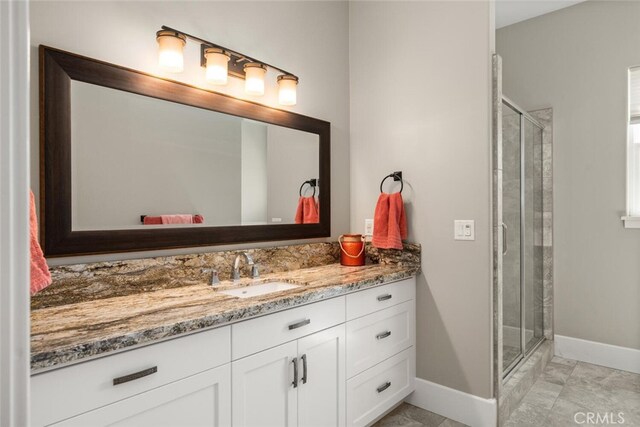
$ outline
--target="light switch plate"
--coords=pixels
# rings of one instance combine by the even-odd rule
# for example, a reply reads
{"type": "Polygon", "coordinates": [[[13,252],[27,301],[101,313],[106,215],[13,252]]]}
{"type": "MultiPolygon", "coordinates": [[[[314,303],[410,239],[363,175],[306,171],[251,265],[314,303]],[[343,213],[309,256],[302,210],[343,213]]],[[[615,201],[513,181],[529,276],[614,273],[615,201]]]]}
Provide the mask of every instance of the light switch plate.
{"type": "Polygon", "coordinates": [[[475,220],[454,220],[454,240],[475,241],[475,220]]]}

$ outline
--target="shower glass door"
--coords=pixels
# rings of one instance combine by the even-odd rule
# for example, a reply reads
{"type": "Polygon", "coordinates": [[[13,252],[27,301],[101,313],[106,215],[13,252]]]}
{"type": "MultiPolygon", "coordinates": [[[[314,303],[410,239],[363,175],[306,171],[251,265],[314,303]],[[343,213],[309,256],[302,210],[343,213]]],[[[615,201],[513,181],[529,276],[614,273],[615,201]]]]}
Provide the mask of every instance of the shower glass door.
{"type": "Polygon", "coordinates": [[[543,228],[542,201],[542,128],[535,120],[505,98],[503,102],[502,132],[503,194],[503,232],[504,230],[502,311],[503,317],[503,367],[505,376],[540,342],[543,336],[542,301],[542,232],[543,228]]]}

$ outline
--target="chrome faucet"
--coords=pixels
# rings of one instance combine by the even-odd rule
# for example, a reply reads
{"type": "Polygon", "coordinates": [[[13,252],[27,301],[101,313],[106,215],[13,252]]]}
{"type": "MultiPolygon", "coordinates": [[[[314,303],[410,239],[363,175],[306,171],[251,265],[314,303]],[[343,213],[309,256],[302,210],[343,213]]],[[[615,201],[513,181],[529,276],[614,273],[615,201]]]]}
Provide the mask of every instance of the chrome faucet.
{"type": "Polygon", "coordinates": [[[213,269],[203,269],[203,273],[211,273],[210,279],[210,283],[208,283],[212,286],[214,286],[220,283],[217,270],[212,268],[213,269]]]}
{"type": "Polygon", "coordinates": [[[254,280],[259,277],[258,266],[254,262],[251,256],[247,252],[243,252],[242,254],[236,256],[234,263],[232,274],[233,281],[240,280],[240,269],[239,267],[241,259],[244,258],[247,264],[252,267],[251,270],[251,276],[254,280]]]}

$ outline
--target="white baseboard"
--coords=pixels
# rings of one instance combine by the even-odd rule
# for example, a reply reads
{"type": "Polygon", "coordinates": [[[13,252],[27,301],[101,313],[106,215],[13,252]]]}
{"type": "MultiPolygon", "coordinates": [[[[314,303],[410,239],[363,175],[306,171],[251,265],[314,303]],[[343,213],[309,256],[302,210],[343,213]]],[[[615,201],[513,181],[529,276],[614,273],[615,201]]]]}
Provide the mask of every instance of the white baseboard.
{"type": "Polygon", "coordinates": [[[585,362],[635,373],[640,375],[640,350],[612,345],[591,341],[559,335],[555,335],[555,355],[561,357],[585,362]]]}
{"type": "Polygon", "coordinates": [[[437,384],[420,378],[416,378],[415,383],[415,391],[404,400],[413,405],[465,424],[472,427],[495,427],[497,424],[497,405],[495,399],[486,399],[437,384]]]}

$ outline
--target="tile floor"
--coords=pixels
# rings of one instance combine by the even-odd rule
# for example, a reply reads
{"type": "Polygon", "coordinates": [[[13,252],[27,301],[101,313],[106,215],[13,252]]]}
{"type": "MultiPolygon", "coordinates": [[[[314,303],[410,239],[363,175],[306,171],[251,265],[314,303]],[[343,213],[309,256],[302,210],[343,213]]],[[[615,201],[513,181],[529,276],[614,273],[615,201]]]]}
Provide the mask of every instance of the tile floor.
{"type": "Polygon", "coordinates": [[[455,421],[446,418],[442,416],[406,403],[403,403],[371,427],[465,427],[465,425],[455,421]]]}
{"type": "Polygon", "coordinates": [[[566,427],[584,425],[615,425],[640,427],[640,375],[581,362],[554,357],[506,422],[504,427],[566,427]]]}
{"type": "MultiPolygon", "coordinates": [[[[506,427],[568,427],[584,425],[595,426],[603,426],[618,425],[622,427],[640,427],[640,375],[581,362],[554,357],[504,425],[506,427]],[[593,418],[587,419],[591,412],[593,418]],[[601,418],[597,419],[598,413],[601,418]]],[[[434,413],[403,403],[378,422],[372,427],[463,427],[464,425],[434,413]]]]}

